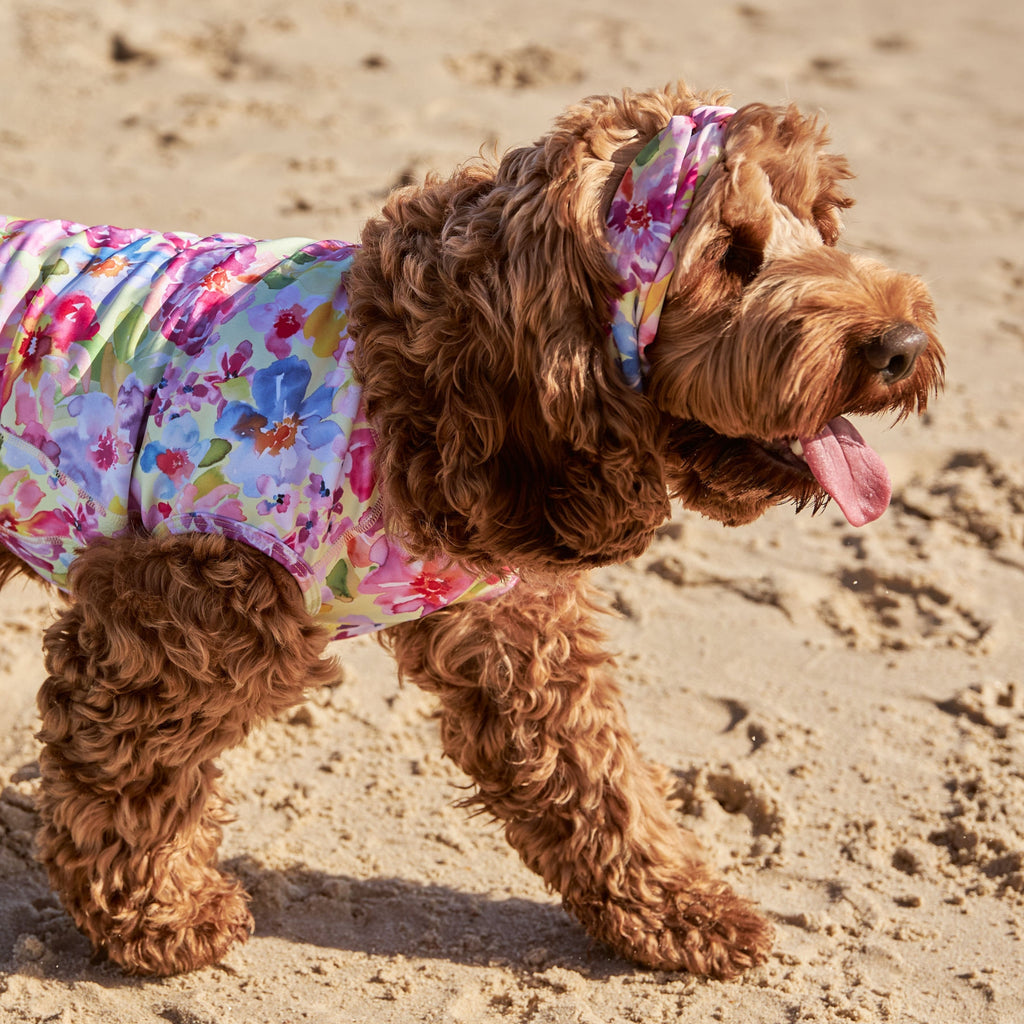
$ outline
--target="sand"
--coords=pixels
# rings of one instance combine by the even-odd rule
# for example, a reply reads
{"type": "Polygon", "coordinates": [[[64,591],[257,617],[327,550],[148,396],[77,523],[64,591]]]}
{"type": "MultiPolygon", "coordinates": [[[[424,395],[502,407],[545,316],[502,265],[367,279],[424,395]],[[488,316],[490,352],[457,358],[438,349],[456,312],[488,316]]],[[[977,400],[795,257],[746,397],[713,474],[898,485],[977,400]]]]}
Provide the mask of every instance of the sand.
{"type": "Polygon", "coordinates": [[[782,506],[743,530],[729,531],[681,510],[643,558],[597,575],[621,614],[608,625],[632,724],[646,752],[678,776],[685,822],[703,837],[729,881],[761,902],[778,926],[777,948],[768,965],[729,985],[637,969],[592,944],[489,826],[454,807],[465,780],[440,754],[428,698],[398,686],[390,663],[370,640],[339,645],[345,678],[223,760],[238,819],[225,838],[224,861],[249,884],[258,930],[219,967],[164,981],[131,979],[92,958],[31,857],[38,775],[33,696],[43,674],[38,635],[50,612],[43,590],[10,586],[0,599],[0,1018],[6,1024],[452,1022],[760,1024],[865,1021],[1019,1024],[1024,1018],[1024,418],[1018,391],[1024,376],[1024,71],[1024,6],[993,0],[902,5],[885,0],[751,2],[498,0],[468,6],[456,0],[304,0],[289,7],[269,0],[4,0],[0,10],[0,208],[9,213],[171,229],[351,238],[391,187],[476,154],[533,141],[561,107],[582,95],[685,78],[702,87],[729,87],[737,100],[793,101],[824,114],[858,174],[845,244],[922,275],[934,290],[948,354],[948,390],[921,422],[858,424],[887,461],[896,486],[891,510],[877,524],[855,531],[832,508],[815,518],[782,506]]]}

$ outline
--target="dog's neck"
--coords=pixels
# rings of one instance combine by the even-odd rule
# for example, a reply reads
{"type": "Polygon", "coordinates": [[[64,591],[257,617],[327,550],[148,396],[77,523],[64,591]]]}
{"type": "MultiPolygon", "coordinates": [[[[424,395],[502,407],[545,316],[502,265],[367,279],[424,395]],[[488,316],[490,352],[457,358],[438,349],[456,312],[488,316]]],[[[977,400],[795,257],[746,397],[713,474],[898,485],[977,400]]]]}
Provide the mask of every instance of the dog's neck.
{"type": "Polygon", "coordinates": [[[654,339],[675,264],[672,242],[686,220],[697,191],[722,152],[725,124],[736,111],[730,107],[700,106],[688,115],[673,116],[666,127],[643,148],[628,168],[611,203],[606,223],[611,262],[619,280],[619,294],[613,298],[611,332],[628,385],[640,391],[647,368],[645,349],[654,339]]]}

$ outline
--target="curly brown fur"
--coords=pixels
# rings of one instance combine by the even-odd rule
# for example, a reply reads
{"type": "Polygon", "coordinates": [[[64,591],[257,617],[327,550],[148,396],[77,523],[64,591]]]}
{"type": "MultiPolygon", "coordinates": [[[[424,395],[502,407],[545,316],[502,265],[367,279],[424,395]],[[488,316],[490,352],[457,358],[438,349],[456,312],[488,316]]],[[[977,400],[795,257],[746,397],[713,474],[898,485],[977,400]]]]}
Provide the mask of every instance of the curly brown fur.
{"type": "Polygon", "coordinates": [[[286,571],[259,553],[215,535],[158,540],[131,537],[92,546],[73,563],[71,606],[44,635],[48,678],[39,693],[42,787],[39,853],[58,892],[83,933],[130,971],[165,975],[215,962],[232,942],[247,936],[252,923],[240,885],[216,870],[216,851],[225,819],[213,759],[225,749],[238,744],[257,723],[301,701],[306,687],[327,681],[335,675],[331,662],[320,660],[326,637],[309,624],[296,585],[286,571]]]}
{"type": "Polygon", "coordinates": [[[629,733],[608,657],[592,620],[595,606],[582,579],[555,586],[522,585],[509,595],[460,610],[447,610],[392,630],[391,643],[401,673],[441,699],[441,734],[445,752],[476,782],[476,795],[468,800],[504,824],[505,835],[526,864],[562,896],[565,907],[595,936],[621,955],[648,966],[730,977],[764,959],[773,932],[762,916],[710,872],[695,836],[680,829],[671,812],[665,774],[642,760],[629,733]]]}
{"type": "MultiPolygon", "coordinates": [[[[389,641],[404,675],[439,697],[445,750],[475,781],[474,804],[502,822],[509,841],[593,936],[640,963],[727,978],[767,957],[772,930],[761,915],[714,875],[694,837],[677,827],[663,772],[643,762],[630,738],[581,570],[640,554],[669,513],[672,498],[728,524],[746,523],[777,502],[819,505],[826,495],[786,445],[842,413],[917,413],[941,382],[942,360],[930,298],[920,281],[837,249],[847,164],[825,152],[824,130],[791,108],[743,107],[728,125],[723,158],[709,176],[677,241],[677,265],[642,395],[626,386],[608,339],[609,300],[616,287],[606,256],[604,220],[610,198],[631,159],[671,116],[720,99],[678,87],[648,93],[592,98],[569,110],[539,143],[395,194],[367,228],[348,283],[358,372],[379,442],[377,467],[390,529],[413,555],[442,555],[480,569],[521,571],[520,586],[492,602],[461,605],[394,629],[389,641]],[[895,345],[909,330],[917,341],[910,357],[895,345]]],[[[216,790],[215,756],[334,673],[295,583],[277,564],[236,542],[207,537],[130,537],[94,545],[74,564],[69,608],[45,636],[48,677],[40,696],[43,784],[40,854],[65,904],[90,940],[131,971],[165,974],[214,962],[251,927],[243,893],[215,867],[224,809],[216,790]]],[[[12,556],[0,555],[0,581],[19,570],[12,556]]]]}
{"type": "MultiPolygon", "coordinates": [[[[478,567],[559,570],[621,561],[644,551],[656,528],[670,515],[661,440],[666,425],[655,406],[622,385],[621,372],[606,343],[608,300],[616,285],[606,258],[603,221],[609,175],[626,167],[640,137],[611,101],[566,114],[559,128],[536,145],[511,152],[496,169],[483,163],[468,165],[448,180],[393,193],[380,218],[365,227],[362,253],[352,273],[351,318],[360,343],[354,364],[380,437],[379,462],[393,528],[415,552],[443,552],[478,567]]],[[[635,116],[652,135],[672,113],[671,99],[653,97],[635,102],[635,116]]]]}
{"type": "Polygon", "coordinates": [[[608,297],[614,293],[603,224],[610,197],[634,154],[674,115],[722,98],[677,88],[589,100],[567,111],[537,145],[513,151],[496,167],[472,163],[448,180],[397,192],[363,234],[364,251],[354,270],[351,312],[360,341],[356,366],[380,434],[380,463],[393,528],[415,552],[443,552],[482,568],[571,569],[618,561],[642,552],[669,512],[668,496],[732,525],[748,522],[779,501],[815,502],[823,493],[806,470],[773,457],[779,441],[818,430],[837,413],[920,412],[943,375],[932,300],[920,280],[837,250],[841,210],[852,204],[839,183],[850,176],[845,159],[825,153],[825,130],[795,110],[755,104],[740,109],[727,128],[724,158],[702,187],[677,243],[679,265],[654,345],[645,397],[626,388],[608,342],[608,297]],[[888,330],[903,322],[915,325],[929,337],[914,373],[896,386],[884,385],[860,353],[888,330]]]}

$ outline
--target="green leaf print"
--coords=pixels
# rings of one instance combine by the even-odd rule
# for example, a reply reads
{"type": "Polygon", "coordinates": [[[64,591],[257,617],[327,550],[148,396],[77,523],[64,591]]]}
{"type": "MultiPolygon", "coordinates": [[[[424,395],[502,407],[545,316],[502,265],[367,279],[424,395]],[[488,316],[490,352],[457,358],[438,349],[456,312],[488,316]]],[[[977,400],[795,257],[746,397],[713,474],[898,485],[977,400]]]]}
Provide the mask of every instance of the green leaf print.
{"type": "Polygon", "coordinates": [[[212,466],[223,460],[231,450],[232,446],[229,442],[221,438],[213,438],[210,443],[206,453],[203,457],[199,464],[199,468],[204,468],[212,466]]]}
{"type": "Polygon", "coordinates": [[[347,601],[353,600],[353,596],[349,589],[348,581],[349,571],[349,562],[342,560],[336,564],[326,578],[327,587],[338,597],[347,601]]]}

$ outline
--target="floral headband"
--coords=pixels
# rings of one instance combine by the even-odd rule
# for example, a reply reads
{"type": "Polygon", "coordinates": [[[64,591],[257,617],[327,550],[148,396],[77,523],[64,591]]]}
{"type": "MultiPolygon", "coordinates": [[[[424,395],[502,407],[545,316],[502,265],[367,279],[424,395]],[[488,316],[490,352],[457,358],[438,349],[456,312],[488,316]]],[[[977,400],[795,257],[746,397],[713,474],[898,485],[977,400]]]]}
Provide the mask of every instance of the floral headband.
{"type": "Polygon", "coordinates": [[[647,366],[643,350],[654,340],[675,263],[672,242],[685,221],[697,190],[721,154],[724,126],[736,110],[726,107],[700,106],[689,115],[673,116],[664,130],[642,149],[626,172],[612,202],[606,222],[608,239],[611,246],[610,260],[620,279],[620,294],[613,300],[611,332],[628,385],[640,391],[647,366]]]}

